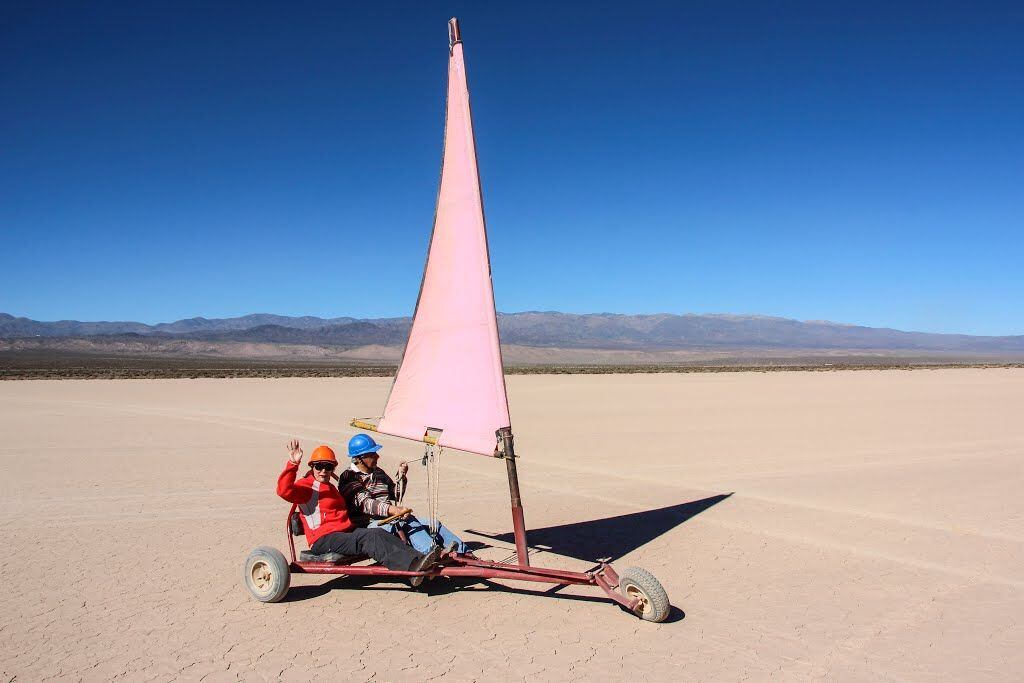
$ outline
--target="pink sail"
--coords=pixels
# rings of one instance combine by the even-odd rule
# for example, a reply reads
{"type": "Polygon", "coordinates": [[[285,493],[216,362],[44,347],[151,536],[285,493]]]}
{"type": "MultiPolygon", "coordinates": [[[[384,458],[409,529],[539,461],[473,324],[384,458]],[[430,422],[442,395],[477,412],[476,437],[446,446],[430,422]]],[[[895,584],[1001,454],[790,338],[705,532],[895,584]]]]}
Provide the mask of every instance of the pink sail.
{"type": "Polygon", "coordinates": [[[421,441],[430,429],[441,430],[439,445],[492,456],[497,445],[496,431],[510,424],[491,279],[490,266],[463,51],[456,20],[449,25],[451,47],[448,74],[447,112],[441,181],[432,236],[411,332],[378,429],[382,433],[421,441]]]}

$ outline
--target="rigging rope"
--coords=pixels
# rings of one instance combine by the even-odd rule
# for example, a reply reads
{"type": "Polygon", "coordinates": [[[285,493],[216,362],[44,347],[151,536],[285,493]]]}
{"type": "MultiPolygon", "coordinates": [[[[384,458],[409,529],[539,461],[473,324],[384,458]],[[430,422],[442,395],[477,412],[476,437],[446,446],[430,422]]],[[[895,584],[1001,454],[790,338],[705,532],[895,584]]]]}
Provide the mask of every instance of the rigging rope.
{"type": "Polygon", "coordinates": [[[402,501],[406,492],[408,482],[407,477],[402,475],[401,465],[407,464],[405,462],[401,463],[394,477],[395,485],[395,500],[396,504],[401,504],[402,501]]]}
{"type": "Polygon", "coordinates": [[[442,449],[439,445],[426,444],[423,458],[421,462],[427,469],[428,507],[428,524],[431,535],[436,535],[439,527],[438,513],[439,503],[439,462],[442,449]]]}

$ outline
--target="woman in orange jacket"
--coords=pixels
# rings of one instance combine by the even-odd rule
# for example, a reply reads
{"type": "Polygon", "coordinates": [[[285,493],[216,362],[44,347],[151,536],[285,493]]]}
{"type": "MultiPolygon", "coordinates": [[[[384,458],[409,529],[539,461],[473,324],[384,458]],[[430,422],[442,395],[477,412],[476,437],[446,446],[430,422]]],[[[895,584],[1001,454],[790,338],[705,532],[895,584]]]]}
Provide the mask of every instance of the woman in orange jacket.
{"type": "Polygon", "coordinates": [[[310,471],[300,479],[295,479],[304,453],[296,439],[288,443],[289,460],[278,479],[277,492],[280,497],[289,502],[297,504],[308,544],[313,553],[320,555],[333,552],[351,556],[366,555],[392,570],[407,571],[422,571],[434,565],[441,555],[441,548],[436,548],[424,556],[382,528],[357,528],[349,517],[345,499],[331,481],[331,476],[337,465],[337,459],[332,449],[324,445],[317,447],[310,457],[310,471]]]}

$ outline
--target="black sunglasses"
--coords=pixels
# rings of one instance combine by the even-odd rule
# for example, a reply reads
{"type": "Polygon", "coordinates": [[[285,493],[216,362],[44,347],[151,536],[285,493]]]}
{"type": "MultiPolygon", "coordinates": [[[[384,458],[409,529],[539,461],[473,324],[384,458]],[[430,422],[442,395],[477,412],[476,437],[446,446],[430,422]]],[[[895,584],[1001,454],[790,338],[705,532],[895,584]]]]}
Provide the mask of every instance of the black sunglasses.
{"type": "Polygon", "coordinates": [[[312,469],[317,470],[327,470],[329,471],[334,470],[336,465],[334,463],[324,462],[318,462],[311,465],[312,469]]]}

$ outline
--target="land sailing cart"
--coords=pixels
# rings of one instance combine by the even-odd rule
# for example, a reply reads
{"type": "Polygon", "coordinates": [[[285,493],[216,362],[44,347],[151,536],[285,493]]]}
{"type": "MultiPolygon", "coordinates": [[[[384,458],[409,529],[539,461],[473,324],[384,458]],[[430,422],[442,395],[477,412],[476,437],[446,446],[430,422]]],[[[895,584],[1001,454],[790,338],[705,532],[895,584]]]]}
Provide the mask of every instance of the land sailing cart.
{"type": "MultiPolygon", "coordinates": [[[[296,552],[294,536],[302,533],[293,505],[285,522],[289,558],[276,549],[266,546],[255,549],[246,560],[244,574],[246,585],[257,601],[276,602],[286,597],[292,573],[385,577],[417,583],[439,577],[466,577],[598,587],[613,601],[643,619],[659,623],[669,616],[670,605],[666,592],[655,577],[641,568],[628,568],[620,575],[606,562],[587,572],[533,567],[530,562],[495,311],[486,232],[461,35],[457,18],[448,23],[449,43],[447,107],[440,187],[430,245],[410,334],[382,416],[378,419],[353,419],[351,426],[426,443],[424,463],[437,464],[442,447],[503,460],[508,474],[516,563],[488,561],[469,553],[449,555],[425,572],[394,571],[377,564],[359,564],[364,558],[296,552]]],[[[428,478],[428,487],[436,487],[438,477],[428,478]]],[[[431,509],[431,524],[436,523],[435,509],[431,509]]],[[[436,500],[436,489],[430,488],[431,500],[436,500]]]]}

